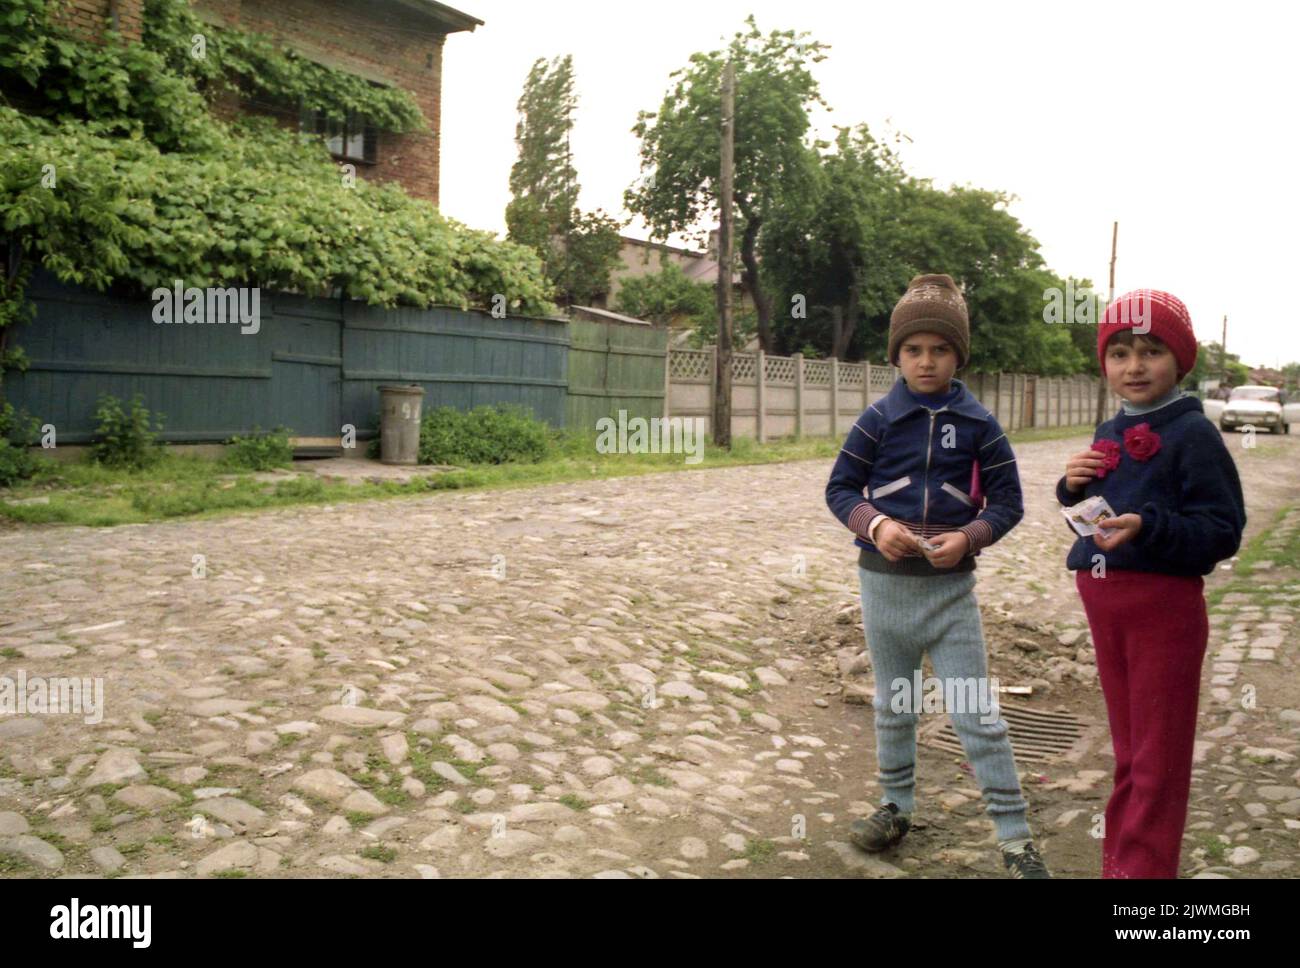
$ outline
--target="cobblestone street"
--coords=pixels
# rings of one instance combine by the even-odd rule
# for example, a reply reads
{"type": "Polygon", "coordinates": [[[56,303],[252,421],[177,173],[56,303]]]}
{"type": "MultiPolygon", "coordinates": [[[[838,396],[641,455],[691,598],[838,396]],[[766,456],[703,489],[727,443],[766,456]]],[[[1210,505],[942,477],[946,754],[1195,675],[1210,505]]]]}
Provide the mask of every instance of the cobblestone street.
{"type": "MultiPolygon", "coordinates": [[[[0,669],[5,675],[103,677],[105,712],[96,726],[73,714],[0,718],[0,873],[15,876],[70,874],[361,877],[1003,876],[977,790],[949,753],[926,749],[919,775],[921,823],[896,854],[871,857],[846,844],[848,822],[875,804],[870,707],[842,700],[840,680],[861,648],[853,539],[825,509],[826,462],[803,462],[366,503],[107,529],[21,528],[0,532],[0,669]]],[[[1300,704],[1294,677],[1296,588],[1292,574],[1258,600],[1238,596],[1214,613],[1185,866],[1190,873],[1293,876],[1300,814],[1296,773],[1300,704]],[[1244,682],[1259,690],[1253,712],[1233,705],[1244,682]]],[[[1002,634],[1019,620],[1067,657],[1042,663],[1031,705],[1105,720],[1081,610],[1064,559],[1070,539],[1051,492],[1067,456],[1088,444],[1083,437],[1017,446],[1028,514],[1021,525],[980,557],[978,590],[997,671],[1006,683],[1035,677],[1011,664],[1032,655],[1002,634]]],[[[1109,741],[1104,736],[1081,761],[1020,767],[1046,861],[1062,876],[1098,876],[1099,850],[1087,827],[1109,793],[1109,741]]],[[[1261,437],[1257,449],[1230,447],[1242,470],[1253,538],[1295,494],[1300,450],[1296,437],[1261,437]]]]}

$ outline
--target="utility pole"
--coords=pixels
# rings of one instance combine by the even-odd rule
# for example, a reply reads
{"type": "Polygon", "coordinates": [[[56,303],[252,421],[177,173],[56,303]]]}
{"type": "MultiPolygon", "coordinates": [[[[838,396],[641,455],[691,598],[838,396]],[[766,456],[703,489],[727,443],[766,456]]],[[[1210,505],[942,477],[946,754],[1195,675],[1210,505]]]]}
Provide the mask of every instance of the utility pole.
{"type": "Polygon", "coordinates": [[[718,324],[717,347],[717,365],[712,423],[714,444],[731,450],[732,376],[732,303],[733,217],[734,111],[735,80],[733,63],[728,61],[723,76],[721,123],[720,220],[717,251],[718,267],[717,290],[718,324]]]}
{"type": "Polygon", "coordinates": [[[1228,371],[1227,364],[1226,343],[1227,321],[1226,313],[1223,318],[1223,323],[1221,347],[1221,387],[1227,387],[1227,375],[1228,371]]]}
{"type": "Polygon", "coordinates": [[[564,218],[565,233],[564,242],[564,269],[565,291],[564,298],[566,313],[571,312],[572,302],[571,292],[572,274],[570,261],[573,210],[576,205],[576,200],[573,195],[573,175],[571,146],[572,116],[572,101],[566,103],[565,116],[565,159],[566,181],[565,198],[566,210],[564,218]]]}
{"type": "MultiPolygon", "coordinates": [[[[1108,384],[1105,371],[1104,354],[1103,359],[1099,361],[1101,370],[1096,405],[1095,426],[1099,426],[1105,419],[1108,384]]],[[[1108,308],[1115,298],[1115,271],[1117,247],[1118,221],[1114,221],[1113,225],[1112,238],[1112,248],[1109,269],[1109,283],[1108,308]]]]}

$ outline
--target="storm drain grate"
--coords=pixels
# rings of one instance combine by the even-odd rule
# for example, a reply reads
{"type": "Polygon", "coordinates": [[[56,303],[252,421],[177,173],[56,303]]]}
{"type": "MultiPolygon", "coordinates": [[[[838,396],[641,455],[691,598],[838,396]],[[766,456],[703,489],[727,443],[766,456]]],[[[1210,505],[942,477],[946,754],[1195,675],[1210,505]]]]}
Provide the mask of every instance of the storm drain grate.
{"type": "MultiPolygon", "coordinates": [[[[1069,713],[1039,710],[1001,702],[1001,713],[1008,726],[1008,733],[1017,761],[1044,762],[1060,758],[1070,761],[1078,760],[1101,732],[1100,727],[1069,713]]],[[[919,739],[927,746],[960,754],[964,752],[949,718],[945,716],[938,721],[920,731],[919,739]]]]}

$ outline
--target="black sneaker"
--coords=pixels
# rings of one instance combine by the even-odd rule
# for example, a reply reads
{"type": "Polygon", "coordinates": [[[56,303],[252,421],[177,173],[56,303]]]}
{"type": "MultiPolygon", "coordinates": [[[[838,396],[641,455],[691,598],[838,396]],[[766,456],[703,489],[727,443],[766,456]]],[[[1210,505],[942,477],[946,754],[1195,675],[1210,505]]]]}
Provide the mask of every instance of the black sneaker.
{"type": "Polygon", "coordinates": [[[900,815],[896,803],[886,803],[870,817],[853,821],[850,827],[850,841],[867,852],[879,852],[897,844],[910,829],[910,819],[900,815]]]}
{"type": "Polygon", "coordinates": [[[1004,863],[1010,872],[1012,877],[1018,879],[1052,879],[1043,860],[1031,843],[1021,851],[1017,853],[1003,852],[1004,863]]]}

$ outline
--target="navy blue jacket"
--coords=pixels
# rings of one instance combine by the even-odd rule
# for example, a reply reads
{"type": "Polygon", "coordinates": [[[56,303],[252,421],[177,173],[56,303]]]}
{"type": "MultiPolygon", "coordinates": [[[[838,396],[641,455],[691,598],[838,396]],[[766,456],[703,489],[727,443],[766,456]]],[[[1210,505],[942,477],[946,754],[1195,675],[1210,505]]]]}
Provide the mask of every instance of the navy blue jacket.
{"type": "Polygon", "coordinates": [[[1237,553],[1247,517],[1237,468],[1217,428],[1205,417],[1200,400],[1187,396],[1147,414],[1127,415],[1122,411],[1099,427],[1094,438],[1114,440],[1121,446],[1119,465],[1102,479],[1091,481],[1080,495],[1068,492],[1064,475],[1057,484],[1057,499],[1067,507],[1096,494],[1103,495],[1116,514],[1137,513],[1142,517],[1143,525],[1134,539],[1106,554],[1100,551],[1091,537],[1078,537],[1070,551],[1066,564],[1070,570],[1092,569],[1095,556],[1104,556],[1106,568],[1191,576],[1211,574],[1218,562],[1237,553]],[[1160,449],[1145,462],[1134,459],[1123,447],[1124,431],[1145,422],[1160,438],[1160,449]]]}
{"type": "MultiPolygon", "coordinates": [[[[926,538],[958,529],[969,537],[972,556],[1010,531],[1023,517],[1022,493],[1014,453],[996,418],[974,398],[960,380],[951,381],[957,390],[955,399],[940,408],[929,408],[914,398],[901,377],[885,397],[868,407],[854,424],[835,463],[826,488],[826,501],[833,514],[856,535],[855,544],[876,557],[876,570],[895,570],[918,574],[939,574],[917,550],[910,568],[890,568],[868,537],[870,523],[882,513],[926,538]],[[974,462],[980,462],[980,481],[985,500],[976,503],[970,495],[974,462]]],[[[871,559],[861,555],[862,564],[871,568],[871,559]]],[[[974,563],[968,555],[964,570],[968,570],[974,563]]]]}

